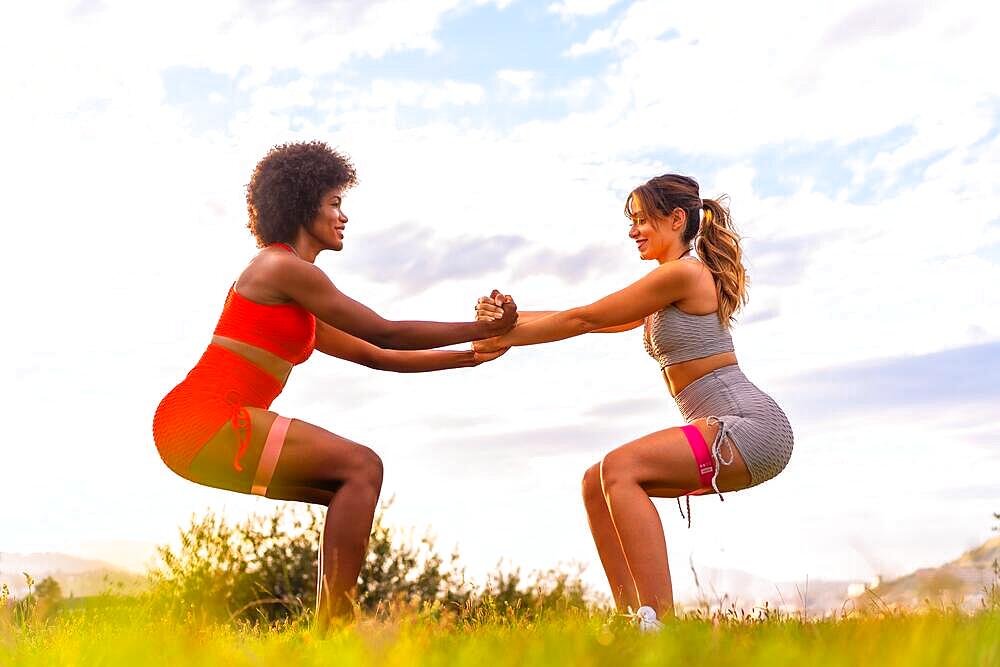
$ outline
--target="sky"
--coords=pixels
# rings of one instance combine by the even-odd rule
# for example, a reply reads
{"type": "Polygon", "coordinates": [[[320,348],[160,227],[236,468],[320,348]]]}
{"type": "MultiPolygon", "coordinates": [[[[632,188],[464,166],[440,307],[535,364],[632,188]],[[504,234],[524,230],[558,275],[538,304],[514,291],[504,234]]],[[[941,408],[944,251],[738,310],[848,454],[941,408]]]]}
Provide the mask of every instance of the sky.
{"type": "MultiPolygon", "coordinates": [[[[997,9],[980,2],[755,2],[453,0],[146,2],[5,3],[0,12],[0,131],[8,322],[0,333],[9,355],[3,383],[4,437],[0,452],[0,552],[62,551],[135,567],[192,516],[213,508],[232,518],[273,511],[274,502],[191,485],[162,466],[151,440],[151,418],[159,400],[195,363],[208,341],[229,286],[257,250],[246,228],[245,187],[255,162],[275,143],[319,139],[346,152],[357,165],[360,182],[343,200],[348,222],[345,250],[316,260],[340,289],[392,319],[468,320],[476,298],[495,287],[513,294],[522,310],[570,308],[617,290],[653,268],[637,258],[621,208],[628,191],[652,176],[675,171],[697,177],[705,197],[728,193],[751,281],[750,301],[733,334],[742,369],[785,408],[796,434],[793,460],[777,479],[742,493],[694,499],[690,531],[671,500],[658,501],[679,591],[688,586],[688,565],[737,569],[774,579],[868,579],[941,563],[988,538],[1000,495],[1000,89],[997,9]]],[[[528,570],[578,561],[594,584],[603,580],[578,492],[583,471],[615,446],[682,421],[637,330],[518,349],[480,368],[414,375],[381,373],[317,354],[296,370],[272,409],[368,445],[383,457],[391,521],[433,532],[443,550],[456,544],[473,577],[502,562],[528,570]]]]}

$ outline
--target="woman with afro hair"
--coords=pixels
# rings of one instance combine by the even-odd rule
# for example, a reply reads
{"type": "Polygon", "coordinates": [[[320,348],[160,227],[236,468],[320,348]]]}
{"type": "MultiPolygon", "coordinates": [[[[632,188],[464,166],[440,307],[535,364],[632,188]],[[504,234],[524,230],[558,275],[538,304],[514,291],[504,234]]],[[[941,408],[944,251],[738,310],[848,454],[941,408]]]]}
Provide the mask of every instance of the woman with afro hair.
{"type": "Polygon", "coordinates": [[[431,349],[501,335],[514,327],[517,307],[508,300],[498,320],[466,322],[390,321],[341,292],[313,262],[322,250],[342,251],[347,217],[342,208],[345,192],[357,182],[352,162],[320,141],[277,145],[257,164],[247,189],[248,226],[261,249],[231,286],[211,342],[193,370],[160,402],[153,420],[154,442],[164,463],[179,475],[197,483],[238,492],[324,505],[328,508],[320,547],[316,622],[322,632],[334,618],[350,618],[357,579],[364,559],[383,474],[382,461],[372,450],[307,422],[281,416],[267,409],[283,387],[293,366],[305,361],[314,350],[380,370],[420,372],[475,366],[502,354],[431,349]]]}

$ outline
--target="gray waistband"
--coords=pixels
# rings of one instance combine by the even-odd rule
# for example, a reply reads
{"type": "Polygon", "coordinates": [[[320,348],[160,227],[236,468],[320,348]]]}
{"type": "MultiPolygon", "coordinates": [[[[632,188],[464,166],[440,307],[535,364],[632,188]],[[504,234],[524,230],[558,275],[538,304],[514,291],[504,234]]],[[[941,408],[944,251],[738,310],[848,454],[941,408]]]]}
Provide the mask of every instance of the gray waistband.
{"type": "Polygon", "coordinates": [[[688,385],[674,397],[679,409],[686,419],[690,420],[706,416],[714,410],[705,410],[710,404],[719,402],[719,393],[742,384],[751,384],[737,363],[733,364],[709,372],[688,385]]]}

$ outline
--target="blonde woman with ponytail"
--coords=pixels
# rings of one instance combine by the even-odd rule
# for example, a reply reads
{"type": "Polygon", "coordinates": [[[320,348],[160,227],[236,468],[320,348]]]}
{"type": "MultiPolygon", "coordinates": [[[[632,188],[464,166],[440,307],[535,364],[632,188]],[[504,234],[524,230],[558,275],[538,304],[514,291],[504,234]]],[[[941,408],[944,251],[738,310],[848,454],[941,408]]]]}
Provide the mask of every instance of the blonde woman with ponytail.
{"type": "MultiPolygon", "coordinates": [[[[583,496],[593,537],[619,610],[637,609],[633,616],[642,630],[659,630],[662,618],[673,615],[672,589],[663,529],[651,497],[686,498],[690,526],[690,495],[736,491],[760,484],[781,472],[792,454],[793,434],[786,416],[773,399],[746,379],[738,364],[729,330],[735,315],[747,301],[747,284],[738,235],[734,232],[727,208],[717,200],[701,198],[697,181],[687,176],[668,174],[652,179],[629,193],[624,209],[631,222],[629,236],[635,241],[640,259],[657,261],[658,266],[638,281],[591,304],[562,311],[520,312],[518,325],[506,335],[473,344],[479,353],[494,353],[509,347],[551,342],[590,332],[615,333],[643,326],[645,350],[654,358],[687,424],[646,435],[613,450],[583,475],[583,496]]],[[[497,318],[509,297],[495,292],[477,303],[477,318],[497,318]]]]}

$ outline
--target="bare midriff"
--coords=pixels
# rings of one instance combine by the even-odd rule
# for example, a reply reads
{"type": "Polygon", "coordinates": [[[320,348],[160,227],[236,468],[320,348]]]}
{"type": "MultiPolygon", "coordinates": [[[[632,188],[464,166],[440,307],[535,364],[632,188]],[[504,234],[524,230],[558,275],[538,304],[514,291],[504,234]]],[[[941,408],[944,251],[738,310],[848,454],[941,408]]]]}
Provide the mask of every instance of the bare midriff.
{"type": "Polygon", "coordinates": [[[675,396],[692,383],[707,374],[715,370],[738,363],[737,358],[734,352],[726,352],[679,363],[663,368],[663,375],[671,395],[675,396]]]}
{"type": "Polygon", "coordinates": [[[244,342],[218,335],[213,335],[212,343],[225,348],[243,357],[256,366],[273,377],[284,387],[292,367],[292,363],[270,352],[244,342]]]}

